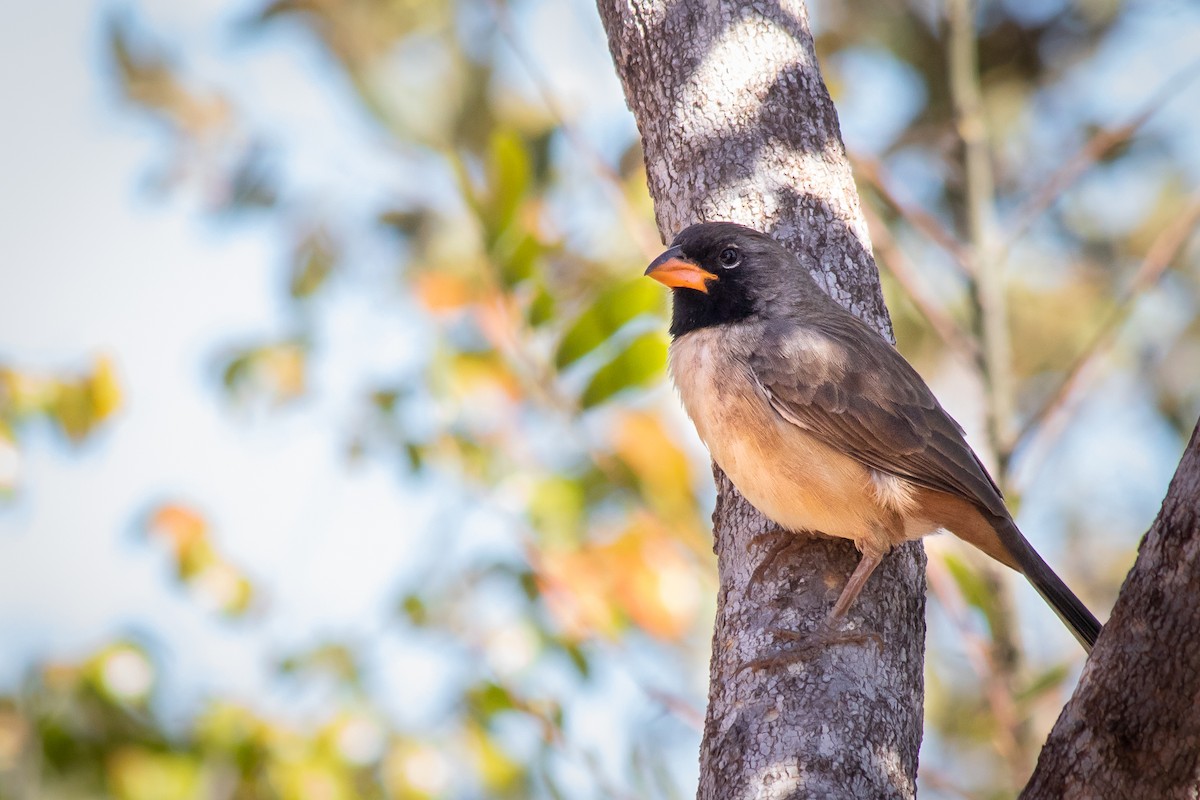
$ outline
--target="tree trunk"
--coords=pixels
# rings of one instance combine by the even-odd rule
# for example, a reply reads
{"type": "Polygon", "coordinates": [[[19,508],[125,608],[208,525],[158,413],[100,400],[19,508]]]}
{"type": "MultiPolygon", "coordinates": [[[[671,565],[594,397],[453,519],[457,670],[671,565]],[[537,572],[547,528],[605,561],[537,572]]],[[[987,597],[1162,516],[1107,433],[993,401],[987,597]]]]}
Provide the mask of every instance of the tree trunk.
{"type": "Polygon", "coordinates": [[[1196,427],[1157,518],[1140,545],[1138,560],[1125,582],[1109,620],[1083,672],[1078,687],[1051,732],[1023,798],[1200,798],[1200,503],[1200,426],[1196,427]]]}
{"type": "MultiPolygon", "coordinates": [[[[847,625],[878,638],[854,644],[840,644],[758,665],[790,647],[782,632],[817,631],[859,558],[850,542],[812,537],[766,537],[769,525],[715,469],[718,494],[713,526],[720,581],[698,797],[704,800],[806,797],[913,798],[923,715],[924,553],[919,543],[895,550],[873,576],[848,616],[847,625]]],[[[768,232],[789,246],[837,300],[890,338],[890,324],[834,109],[818,69],[805,6],[800,0],[741,2],[733,0],[597,0],[614,60],[643,140],[649,186],[664,242],[688,224],[703,220],[731,220],[768,232]]]]}

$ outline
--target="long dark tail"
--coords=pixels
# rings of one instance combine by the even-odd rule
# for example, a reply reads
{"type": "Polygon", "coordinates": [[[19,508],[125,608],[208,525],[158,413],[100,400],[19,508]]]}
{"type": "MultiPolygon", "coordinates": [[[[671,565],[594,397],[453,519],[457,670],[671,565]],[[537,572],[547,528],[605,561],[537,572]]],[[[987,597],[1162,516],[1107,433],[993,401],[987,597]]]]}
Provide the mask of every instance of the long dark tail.
{"type": "Polygon", "coordinates": [[[1003,544],[1022,572],[1041,596],[1051,607],[1089,654],[1102,627],[1097,619],[1083,603],[1066,585],[1033,548],[1010,519],[998,519],[994,517],[996,530],[1003,544]]]}

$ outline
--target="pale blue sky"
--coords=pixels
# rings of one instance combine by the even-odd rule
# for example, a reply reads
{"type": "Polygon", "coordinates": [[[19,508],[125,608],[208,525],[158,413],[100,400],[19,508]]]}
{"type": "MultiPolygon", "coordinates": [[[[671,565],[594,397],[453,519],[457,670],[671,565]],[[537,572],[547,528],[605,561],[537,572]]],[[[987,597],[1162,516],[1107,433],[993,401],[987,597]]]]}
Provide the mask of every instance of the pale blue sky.
{"type": "MultiPolygon", "coordinates": [[[[160,149],[152,130],[113,103],[114,89],[97,65],[101,62],[101,19],[92,3],[21,5],[22,23],[0,28],[6,67],[0,77],[0,103],[10,110],[0,150],[0,205],[10,224],[0,228],[4,291],[0,291],[0,352],[25,368],[77,368],[95,353],[114,353],[128,403],[114,423],[75,453],[41,430],[30,437],[21,469],[21,498],[0,514],[0,680],[9,685],[31,655],[77,656],[120,629],[151,629],[184,679],[249,689],[265,666],[262,653],[322,630],[361,630],[376,624],[432,503],[398,484],[392,471],[372,462],[347,472],[340,457],[340,432],[328,420],[343,398],[325,396],[268,422],[233,417],[221,405],[214,378],[214,354],[223,343],[271,333],[280,315],[280,243],[266,230],[248,225],[222,231],[197,221],[198,197],[150,198],[138,184],[160,149]],[[214,622],[213,614],[178,592],[163,555],[134,535],[138,516],[157,500],[179,497],[211,513],[220,547],[266,586],[271,610],[267,636],[214,622]]],[[[412,338],[383,309],[357,298],[332,318],[330,340],[346,369],[411,360],[412,338]]],[[[188,26],[209,24],[211,9],[164,2],[145,6],[183,35],[204,35],[188,26]]]]}

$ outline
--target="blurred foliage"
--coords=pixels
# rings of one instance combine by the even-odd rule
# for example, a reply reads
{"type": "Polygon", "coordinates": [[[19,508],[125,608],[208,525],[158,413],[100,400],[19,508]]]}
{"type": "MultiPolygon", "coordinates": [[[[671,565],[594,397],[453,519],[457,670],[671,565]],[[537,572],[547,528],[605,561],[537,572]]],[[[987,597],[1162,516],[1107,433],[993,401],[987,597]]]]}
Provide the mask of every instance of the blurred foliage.
{"type": "Polygon", "coordinates": [[[230,616],[240,616],[250,609],[254,596],[253,584],[249,578],[223,558],[211,540],[205,518],[195,510],[180,504],[163,504],[152,511],[147,519],[146,528],[147,535],[167,550],[174,564],[177,579],[192,590],[205,604],[230,616]]]}
{"type": "MultiPolygon", "coordinates": [[[[154,648],[131,640],[104,645],[78,661],[33,666],[24,685],[0,702],[0,797],[230,798],[671,797],[688,794],[667,758],[668,741],[694,741],[715,582],[706,520],[707,472],[661,383],[665,357],[664,292],[638,277],[648,255],[635,243],[654,238],[636,141],[585,154],[574,115],[549,108],[512,75],[512,62],[529,64],[517,25],[527,4],[471,0],[281,0],[232,4],[237,36],[255,43],[300,36],[337,70],[347,127],[369,120],[362,148],[378,147],[403,184],[399,189],[382,168],[359,194],[372,202],[349,208],[297,188],[294,158],[268,133],[248,87],[212,84],[188,56],[189,42],[159,39],[135,13],[107,19],[107,64],[124,103],[162,131],[166,161],[154,170],[159,190],[200,189],[208,216],[268,227],[285,246],[279,293],[289,312],[281,329],[214,347],[215,370],[229,405],[276,414],[322,392],[321,351],[333,297],[353,293],[396,301],[396,320],[423,343],[419,366],[398,374],[355,376],[357,400],[344,426],[346,456],[393,462],[405,480],[453,482],[468,500],[434,525],[448,553],[480,506],[512,534],[513,552],[435,568],[398,590],[392,634],[451,654],[439,715],[420,724],[398,722],[362,665],[363,642],[331,641],[279,658],[275,681],[332,690],[319,709],[290,714],[229,698],[206,698],[182,721],[164,713],[154,648]],[[575,706],[615,665],[651,660],[666,688],[640,687],[666,721],[606,734],[627,765],[617,772],[573,738],[575,706]],[[604,204],[579,189],[581,180],[610,191],[604,204]],[[581,179],[581,163],[602,165],[581,179]]],[[[1018,407],[1028,420],[1094,336],[1140,262],[1186,201],[1175,178],[1179,149],[1162,129],[1137,129],[1063,190],[1008,249],[1018,407]],[[1113,227],[1093,199],[1129,168],[1141,173],[1154,198],[1113,227]]],[[[966,331],[977,328],[970,271],[930,237],[913,208],[962,239],[964,185],[940,19],[925,2],[817,2],[817,43],[836,101],[850,103],[864,84],[855,64],[884,63],[919,87],[904,124],[856,152],[899,178],[863,182],[863,196],[892,232],[945,313],[966,331]]],[[[1011,223],[1048,175],[1109,122],[1062,96],[1122,28],[1134,4],[1077,1],[1046,15],[1017,0],[984,4],[979,30],[981,73],[1001,215],[1011,223]]],[[[1042,726],[1062,700],[1071,669],[1061,661],[1031,662],[1009,687],[1015,717],[1003,720],[972,667],[930,659],[928,793],[1009,796],[1013,757],[999,746],[1008,727],[1042,726]]],[[[84,376],[50,377],[0,366],[0,493],[16,490],[22,436],[38,419],[80,442],[121,408],[122,395],[110,361],[101,357],[84,376]]],[[[222,552],[207,516],[190,505],[166,501],[144,514],[142,530],[169,557],[177,580],[205,606],[252,629],[271,617],[269,597],[222,552]]],[[[1190,320],[1167,335],[1132,325],[1122,347],[1166,420],[1185,433],[1199,412],[1196,249],[1182,248],[1171,288],[1148,293],[1190,320]]],[[[889,274],[884,280],[901,346],[928,374],[951,358],[912,298],[913,285],[889,274]]],[[[994,624],[1001,605],[974,563],[946,556],[951,585],[975,617],[994,624]]],[[[1116,590],[1068,568],[1066,577],[1094,601],[1116,590]]]]}
{"type": "Polygon", "coordinates": [[[73,444],[81,443],[107,422],[120,410],[123,400],[122,391],[113,360],[106,355],[94,358],[91,368],[82,374],[48,374],[20,369],[0,363],[0,501],[16,492],[20,478],[19,438],[38,421],[46,423],[73,444]]]}
{"type": "Polygon", "coordinates": [[[102,356],[95,359],[90,369],[82,374],[52,375],[39,374],[0,366],[0,421],[5,431],[13,432],[40,419],[48,422],[60,433],[74,443],[82,442],[121,408],[122,394],[112,358],[102,356]]]}

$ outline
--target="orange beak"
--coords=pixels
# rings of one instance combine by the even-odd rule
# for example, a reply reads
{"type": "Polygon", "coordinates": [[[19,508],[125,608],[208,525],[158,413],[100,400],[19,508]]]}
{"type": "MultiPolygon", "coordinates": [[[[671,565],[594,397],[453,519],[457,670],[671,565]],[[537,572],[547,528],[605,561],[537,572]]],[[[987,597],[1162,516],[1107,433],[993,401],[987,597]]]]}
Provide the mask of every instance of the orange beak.
{"type": "Polygon", "coordinates": [[[654,260],[645,271],[645,275],[652,278],[670,288],[688,288],[708,294],[707,282],[718,280],[718,276],[705,270],[682,255],[681,249],[677,246],[670,248],[654,260]]]}

